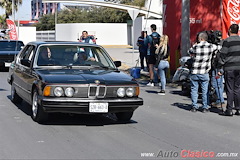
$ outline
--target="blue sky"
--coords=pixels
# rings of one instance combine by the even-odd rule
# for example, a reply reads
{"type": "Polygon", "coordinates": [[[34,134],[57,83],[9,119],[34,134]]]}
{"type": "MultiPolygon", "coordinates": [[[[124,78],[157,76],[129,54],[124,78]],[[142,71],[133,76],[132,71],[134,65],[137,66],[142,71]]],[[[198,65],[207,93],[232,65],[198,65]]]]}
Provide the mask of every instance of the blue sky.
{"type": "MultiPolygon", "coordinates": [[[[19,17],[19,20],[31,20],[31,0],[22,0],[22,4],[19,8],[19,10],[15,15],[15,16],[16,21],[19,17]]],[[[4,13],[4,11],[1,7],[0,9],[0,15],[3,15],[4,13]]],[[[97,1],[105,1],[103,0],[94,0],[97,1]]]]}

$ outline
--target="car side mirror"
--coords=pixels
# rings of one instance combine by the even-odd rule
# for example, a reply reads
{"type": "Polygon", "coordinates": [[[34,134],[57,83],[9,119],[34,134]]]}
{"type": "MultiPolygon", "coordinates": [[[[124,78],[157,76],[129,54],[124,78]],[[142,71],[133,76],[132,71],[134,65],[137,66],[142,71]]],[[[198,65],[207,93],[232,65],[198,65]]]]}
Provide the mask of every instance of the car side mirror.
{"type": "Polygon", "coordinates": [[[114,61],[114,63],[116,67],[120,67],[121,65],[121,61],[114,61]]]}
{"type": "Polygon", "coordinates": [[[20,62],[21,64],[25,66],[30,67],[31,61],[30,61],[26,59],[22,59],[20,62]]]}

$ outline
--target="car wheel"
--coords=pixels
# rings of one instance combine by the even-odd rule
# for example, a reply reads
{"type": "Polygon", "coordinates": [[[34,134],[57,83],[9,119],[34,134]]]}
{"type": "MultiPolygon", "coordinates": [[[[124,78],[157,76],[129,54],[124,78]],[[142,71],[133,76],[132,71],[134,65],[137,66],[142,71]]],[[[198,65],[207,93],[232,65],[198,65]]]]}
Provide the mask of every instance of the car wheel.
{"type": "Polygon", "coordinates": [[[132,119],[133,113],[134,112],[118,112],[120,113],[115,113],[115,114],[118,119],[118,121],[123,121],[127,122],[130,121],[131,117],[132,119]]]}
{"type": "Polygon", "coordinates": [[[191,89],[187,82],[183,82],[182,85],[182,95],[185,96],[190,96],[191,89]]]}
{"type": "Polygon", "coordinates": [[[17,94],[15,89],[13,85],[11,85],[11,100],[12,102],[17,104],[22,102],[22,98],[17,94]]]}
{"type": "Polygon", "coordinates": [[[46,122],[48,118],[48,113],[44,112],[43,108],[38,102],[38,92],[35,90],[34,89],[32,100],[32,119],[37,122],[40,123],[46,122]]]}

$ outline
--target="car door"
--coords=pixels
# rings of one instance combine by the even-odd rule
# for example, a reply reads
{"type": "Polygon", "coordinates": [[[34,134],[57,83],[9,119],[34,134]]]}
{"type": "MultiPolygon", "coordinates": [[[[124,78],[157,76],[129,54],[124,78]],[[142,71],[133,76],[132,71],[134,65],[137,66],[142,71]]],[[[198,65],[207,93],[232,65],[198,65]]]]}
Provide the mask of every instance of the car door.
{"type": "Polygon", "coordinates": [[[32,63],[34,58],[36,46],[32,45],[28,45],[20,55],[16,62],[16,64],[14,80],[17,84],[19,88],[19,93],[23,99],[29,103],[31,103],[31,93],[32,85],[35,79],[36,79],[34,75],[33,77],[32,70],[32,63]]]}

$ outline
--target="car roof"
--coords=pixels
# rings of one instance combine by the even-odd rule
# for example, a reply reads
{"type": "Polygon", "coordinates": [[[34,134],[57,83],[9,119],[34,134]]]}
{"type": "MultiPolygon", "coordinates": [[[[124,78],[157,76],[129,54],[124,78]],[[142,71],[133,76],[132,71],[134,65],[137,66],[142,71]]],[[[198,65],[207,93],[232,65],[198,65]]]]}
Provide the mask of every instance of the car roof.
{"type": "Polygon", "coordinates": [[[20,40],[13,40],[5,39],[1,39],[0,42],[24,42],[20,40]]]}
{"type": "Polygon", "coordinates": [[[95,44],[86,43],[73,41],[34,41],[27,43],[30,44],[34,44],[39,46],[40,45],[49,45],[47,44],[52,45],[60,44],[65,45],[71,45],[69,44],[76,45],[89,46],[100,47],[99,45],[95,44]]]}

